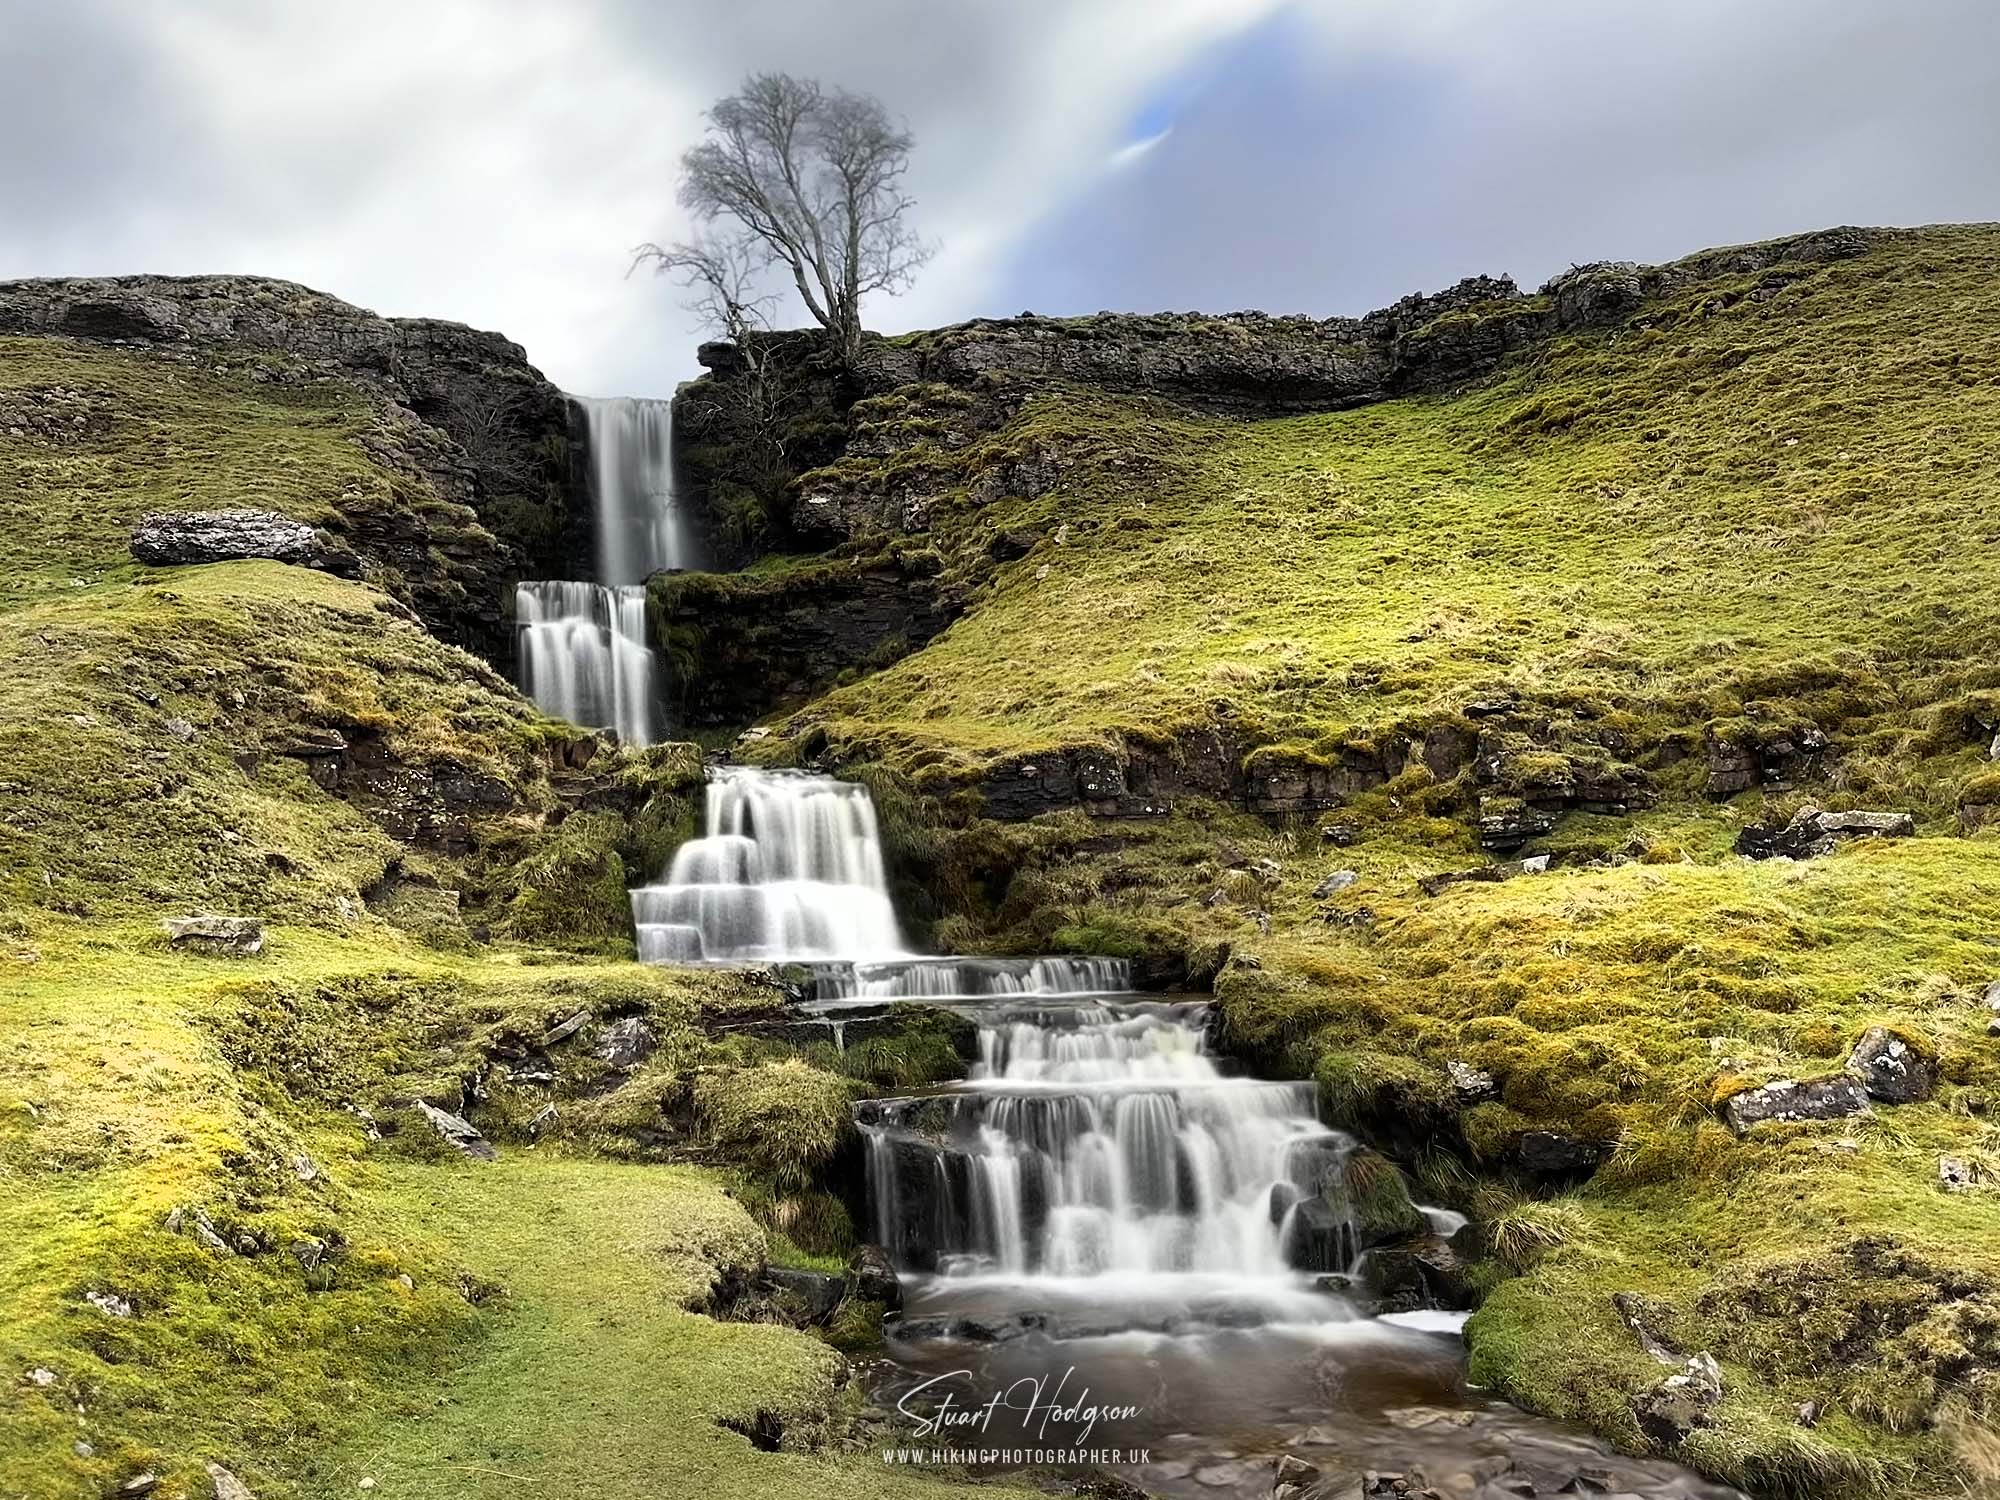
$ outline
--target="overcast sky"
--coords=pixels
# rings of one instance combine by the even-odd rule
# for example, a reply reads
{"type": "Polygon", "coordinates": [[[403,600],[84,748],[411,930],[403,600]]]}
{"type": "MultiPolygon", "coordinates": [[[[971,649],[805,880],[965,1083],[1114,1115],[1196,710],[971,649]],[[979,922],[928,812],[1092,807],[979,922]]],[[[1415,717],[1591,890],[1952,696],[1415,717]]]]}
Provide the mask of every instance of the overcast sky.
{"type": "Polygon", "coordinates": [[[1170,308],[1355,313],[1474,272],[1510,272],[1527,285],[1585,259],[1648,258],[1830,224],[2000,219],[2000,4],[1989,0],[875,0],[0,0],[0,276],[248,271],[295,279],[386,313],[450,317],[505,331],[566,388],[593,394],[665,394],[690,373],[697,334],[673,287],[625,272],[633,244],[680,234],[675,161],[702,131],[702,110],[753,69],[783,69],[880,96],[918,137],[911,180],[922,230],[943,247],[911,294],[870,306],[870,323],[895,330],[988,314],[1170,308]]]}

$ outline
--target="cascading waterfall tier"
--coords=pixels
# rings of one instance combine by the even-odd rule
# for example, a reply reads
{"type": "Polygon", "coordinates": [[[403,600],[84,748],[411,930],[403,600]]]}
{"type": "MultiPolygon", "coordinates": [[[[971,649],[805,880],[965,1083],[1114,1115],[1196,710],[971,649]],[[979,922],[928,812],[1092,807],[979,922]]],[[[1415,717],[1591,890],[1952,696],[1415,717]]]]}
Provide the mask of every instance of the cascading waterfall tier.
{"type": "Polygon", "coordinates": [[[664,730],[659,660],[647,643],[645,581],[655,571],[686,565],[686,550],[674,501],[670,404],[664,401],[572,397],[587,451],[595,543],[595,581],[524,581],[517,586],[515,603],[521,688],[546,712],[587,727],[611,730],[625,743],[642,746],[654,742],[664,730]]]}
{"type": "Polygon", "coordinates": [[[1296,1279],[1293,1217],[1330,1160],[1350,1144],[1317,1120],[1314,1085],[1227,1077],[1205,1046],[1206,1002],[1011,996],[963,1008],[978,1021],[979,1057],[966,1083],[926,1095],[865,1102],[856,1116],[868,1143],[869,1181],[879,1237],[900,1267],[955,1276],[1102,1278],[1113,1291],[1118,1279],[1178,1275],[1263,1280],[1275,1291],[1296,1279]]]}
{"type": "Polygon", "coordinates": [[[664,882],[632,892],[640,959],[647,962],[842,960],[887,959],[904,951],[889,895],[874,807],[866,787],[819,775],[722,766],[712,771],[706,791],[704,837],[688,841],[676,852],[664,882]]]}
{"type": "Polygon", "coordinates": [[[622,742],[642,747],[658,739],[661,698],[656,656],[646,645],[644,586],[634,585],[614,587],[578,581],[526,581],[517,585],[515,600],[520,686],[545,712],[585,727],[612,730],[622,742]]]}
{"type": "Polygon", "coordinates": [[[660,399],[572,397],[584,430],[595,529],[597,582],[612,586],[642,584],[655,571],[688,566],[688,551],[675,499],[672,454],[671,404],[660,399]]]}

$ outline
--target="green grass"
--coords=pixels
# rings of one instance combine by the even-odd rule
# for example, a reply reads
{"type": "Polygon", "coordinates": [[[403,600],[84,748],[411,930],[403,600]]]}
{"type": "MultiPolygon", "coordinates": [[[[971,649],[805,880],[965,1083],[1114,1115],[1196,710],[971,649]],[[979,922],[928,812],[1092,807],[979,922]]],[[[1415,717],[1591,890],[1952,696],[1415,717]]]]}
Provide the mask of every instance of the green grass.
{"type": "Polygon", "coordinates": [[[835,1458],[796,1451],[756,1452],[742,1432],[768,1413],[783,1425],[786,1449],[799,1449],[837,1433],[839,1358],[823,1342],[773,1325],[719,1323],[685,1310],[706,1296],[717,1273],[752,1268],[762,1254],[762,1234],[706,1173],[694,1170],[511,1156],[495,1169],[399,1167],[382,1172],[373,1194],[388,1211],[414,1213],[469,1265],[505,1288],[491,1342],[441,1389],[422,1388],[380,1413],[300,1479],[302,1495],[349,1495],[365,1476],[390,1500],[463,1500],[534,1493],[638,1500],[666,1494],[760,1497],[923,1497],[955,1492],[946,1485],[887,1468],[870,1452],[835,1458]]]}
{"type": "Polygon", "coordinates": [[[924,649],[794,715],[766,751],[818,731],[876,787],[897,859],[933,897],[937,940],[951,947],[1117,951],[1216,979],[1231,1043],[1267,1073],[1318,1079],[1328,1114],[1395,1148],[1431,1191],[1471,1211],[1495,1253],[1469,1334],[1474,1377],[1522,1403],[1641,1445],[1630,1397],[1663,1373],[1615,1314],[1613,1292],[1644,1293],[1678,1348],[1717,1354],[1728,1392],[1719,1423],[1674,1456],[1764,1494],[1958,1494],[2000,1409],[2000,1200],[1989,1180],[1955,1195],[1937,1185],[1939,1156],[2000,1161],[2000,1056],[1976,997],[2000,972],[2000,841],[1960,837],[1959,803],[1984,799],[2000,698],[2000,229],[1924,230],[1847,261],[1706,281],[1641,310],[1625,327],[1540,344],[1467,392],[1284,420],[1234,424],[1083,392],[1043,392],[1003,431],[953,454],[918,449],[881,463],[964,474],[1038,443],[1067,447],[1065,477],[1047,496],[933,505],[930,542],[972,591],[966,615],[924,649]],[[1182,730],[1222,729],[1256,763],[1327,765],[1436,725],[1480,736],[1483,767],[1441,782],[1420,766],[1324,815],[1272,827],[1191,798],[1157,823],[1095,822],[1071,812],[1002,828],[952,792],[996,759],[1090,744],[1163,746],[1182,730]],[[1851,1120],[1730,1135],[1717,1109],[1738,1088],[1835,1071],[1874,1023],[1911,1038],[1940,1063],[1937,1097],[1851,1120]],[[1486,864],[1472,825],[1482,800],[1552,794],[1588,767],[1641,769],[1653,804],[1624,818],[1572,812],[1523,852],[1555,855],[1554,872],[1422,894],[1419,877],[1486,864]],[[1924,836],[1757,865],[1729,852],[1746,822],[1783,819],[1804,800],[1912,809],[1924,836]],[[1704,745],[1810,723],[1833,741],[1816,778],[1784,795],[1707,799],[1704,745]],[[1607,1158],[1586,1183],[1536,1182],[1518,1166],[1523,1136],[1538,1129],[1592,1142],[1607,1158]],[[1500,1097],[1468,1108],[1454,1096],[1447,1062],[1493,1073],[1500,1097]],[[1021,562],[981,567],[992,530],[1042,535],[1021,562]],[[1309,893],[1338,868],[1360,878],[1330,900],[1309,893]],[[1518,705],[1504,726],[1464,710],[1497,699],[1518,705]],[[1829,1409],[1814,1430],[1793,1421],[1807,1398],[1829,1409]],[[1334,822],[1354,831],[1351,848],[1319,840],[1334,822]]]}
{"type": "MultiPolygon", "coordinates": [[[[591,1386],[591,1410],[624,1435],[603,1467],[605,1485],[637,1484],[644,1473],[727,1467],[746,1441],[687,1415],[782,1412],[802,1448],[836,1431],[831,1356],[820,1342],[774,1328],[720,1326],[678,1311],[723,1270],[738,1274],[765,1255],[765,1235],[744,1205],[844,1256],[849,1231],[790,1173],[802,1139],[845,1123],[851,1084],[797,1061],[742,1067],[741,1044],[710,1039],[712,1025],[780,1010],[778,992],[737,975],[442,954],[397,937],[345,938],[302,927],[274,927],[264,958],[237,961],[176,955],[144,924],[12,919],[0,999],[0,1370],[53,1369],[56,1385],[0,1381],[0,1497],[95,1497],[144,1467],[191,1487],[208,1459],[227,1464],[268,1499],[352,1489],[331,1449],[373,1455],[446,1399],[461,1427],[543,1449],[551,1484],[572,1482],[562,1463],[591,1461],[556,1408],[591,1386]],[[503,1169],[464,1167],[395,1104],[414,1095],[446,1100],[484,1071],[488,1098],[476,1114],[496,1140],[526,1143],[525,1119],[552,1100],[564,1116],[536,1153],[510,1154],[503,1169]],[[685,1147],[721,1170],[618,1163],[592,1153],[632,1154],[616,1128],[670,1129],[669,1101],[705,1080],[768,1074],[779,1088],[768,1098],[732,1090],[727,1125],[685,1147]],[[541,1032],[582,1007],[599,1019],[555,1055],[557,1084],[531,1088],[484,1067],[494,1042],[541,1032]],[[645,1014],[659,1048],[630,1082],[611,1076],[592,1046],[603,1017],[645,1014]],[[227,1237],[253,1236],[257,1254],[221,1255],[162,1227],[171,1209],[203,1210],[227,1237]],[[291,1250],[308,1239],[327,1245],[331,1287],[312,1289],[291,1250]],[[129,1298],[136,1316],[113,1320],[83,1301],[90,1290],[129,1298]],[[524,1404],[533,1380],[545,1381],[542,1411],[524,1404]],[[370,1141],[356,1108],[393,1135],[370,1141]]],[[[403,1493],[481,1493],[453,1461],[420,1486],[398,1468],[403,1493]]]]}
{"type": "Polygon", "coordinates": [[[1878,709],[1996,684],[1987,644],[2000,632],[2000,464],[1987,437],[2000,423],[2000,232],[1979,227],[1936,231],[1812,270],[1762,301],[1748,296],[1756,278],[1710,283],[1651,309],[1620,333],[1557,340],[1471,393],[1249,425],[1203,421],[1093,398],[1044,397],[992,446],[1083,433],[1088,453],[1058,490],[1040,499],[934,511],[935,540],[948,552],[977,550],[990,529],[1048,532],[1036,555],[1003,570],[967,617],[923,650],[812,708],[810,717],[911,764],[955,764],[1122,731],[1146,734],[1231,717],[1275,739],[1332,740],[1506,690],[1683,727],[1782,700],[1878,709]]]}

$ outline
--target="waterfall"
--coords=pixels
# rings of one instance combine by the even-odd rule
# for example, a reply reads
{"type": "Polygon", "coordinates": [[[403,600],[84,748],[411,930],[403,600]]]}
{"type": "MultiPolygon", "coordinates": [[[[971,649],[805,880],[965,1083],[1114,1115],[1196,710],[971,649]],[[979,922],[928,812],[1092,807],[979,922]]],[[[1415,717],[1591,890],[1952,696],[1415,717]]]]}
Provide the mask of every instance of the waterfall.
{"type": "Polygon", "coordinates": [[[660,697],[655,655],[645,644],[645,590],[640,584],[615,587],[575,581],[532,581],[517,585],[514,614],[519,629],[518,662],[521,688],[547,713],[586,727],[612,730],[622,742],[642,747],[658,738],[660,697]]]}
{"type": "Polygon", "coordinates": [[[660,664],[647,643],[645,580],[655,571],[685,565],[687,555],[674,502],[671,449],[671,406],[665,401],[571,397],[586,448],[595,539],[595,581],[522,581],[515,592],[520,686],[545,712],[587,727],[611,730],[625,743],[643,747],[663,733],[660,664]]]}
{"type": "Polygon", "coordinates": [[[687,566],[687,551],[673,494],[671,403],[657,399],[571,397],[584,426],[596,538],[597,581],[611,586],[641,584],[656,571],[687,566]]]}
{"type": "Polygon", "coordinates": [[[868,1146],[877,1235],[900,1266],[958,1277],[1101,1278],[1114,1295],[1122,1279],[1185,1276],[1263,1281],[1271,1291],[1290,1291],[1298,1280],[1290,1221],[1296,1203],[1318,1191],[1319,1166],[1348,1143],[1317,1119],[1314,1085],[1228,1077],[1205,1046],[1207,1002],[1150,1000],[1129,996],[991,1002],[965,1007],[978,1023],[978,1060],[965,1083],[942,1093],[866,1102],[857,1117],[868,1146]]]}
{"type": "Polygon", "coordinates": [[[881,959],[904,951],[888,891],[874,807],[866,787],[818,775],[723,766],[713,771],[706,790],[704,835],[678,849],[663,883],[635,889],[632,895],[640,960],[650,962],[881,959]]]}

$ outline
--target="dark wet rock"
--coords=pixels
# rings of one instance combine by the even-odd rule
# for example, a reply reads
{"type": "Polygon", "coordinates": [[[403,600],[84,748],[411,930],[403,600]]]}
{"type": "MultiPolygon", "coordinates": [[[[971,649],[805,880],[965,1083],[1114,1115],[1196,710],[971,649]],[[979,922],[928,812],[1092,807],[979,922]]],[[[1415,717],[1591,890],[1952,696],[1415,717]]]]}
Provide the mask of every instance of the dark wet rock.
{"type": "Polygon", "coordinates": [[[1422,1474],[1416,1471],[1371,1471],[1364,1475],[1360,1493],[1367,1500],[1384,1497],[1388,1500],[1444,1500],[1437,1491],[1428,1486],[1422,1474]]]}
{"type": "Polygon", "coordinates": [[[651,1055],[657,1046],[657,1040],[651,1027],[643,1017],[631,1016],[615,1021],[605,1028],[599,1039],[596,1055],[614,1069],[626,1072],[637,1067],[651,1055]]]}
{"type": "Polygon", "coordinates": [[[1848,1070],[1859,1076],[1870,1099],[1891,1104],[1908,1104],[1929,1098],[1937,1083],[1936,1063],[1911,1047],[1907,1041],[1880,1026],[1873,1026],[1864,1033],[1848,1060],[1848,1070]]]}
{"type": "Polygon", "coordinates": [[[857,1248],[848,1261],[848,1274],[856,1295],[881,1303],[887,1311],[899,1311],[902,1305],[902,1286],[888,1253],[882,1246],[864,1245],[857,1248]]]}
{"type": "Polygon", "coordinates": [[[759,1287],[770,1296],[775,1308],[798,1326],[820,1326],[830,1319],[848,1292],[849,1282],[843,1275],[767,1265],[759,1275],[759,1287]]]}
{"type": "Polygon", "coordinates": [[[1739,1136],[1767,1121],[1804,1121],[1842,1118],[1863,1113],[1867,1108],[1867,1097],[1860,1080],[1846,1073],[1805,1080],[1778,1080],[1732,1095],[1723,1106],[1724,1117],[1739,1136]]]}
{"type": "Polygon", "coordinates": [[[261,952],[264,940],[264,929],[261,921],[253,918],[203,914],[164,920],[162,925],[173,948],[216,956],[251,957],[261,952]]]}
{"type": "Polygon", "coordinates": [[[1544,1177],[1564,1177],[1592,1171],[1610,1157],[1612,1147],[1607,1142],[1544,1129],[1523,1131],[1510,1142],[1509,1154],[1513,1162],[1523,1170],[1544,1177]]]}
{"type": "Polygon", "coordinates": [[[843,673],[877,669],[926,644],[956,619],[964,604],[956,592],[945,588],[936,553],[927,551],[861,560],[828,561],[772,574],[667,573],[654,578],[650,588],[664,632],[663,645],[675,662],[676,723],[693,726],[738,725],[764,717],[780,705],[800,703],[825,693],[843,673]]]}
{"type": "Polygon", "coordinates": [[[1740,830],[1735,845],[1736,852],[1754,859],[1781,857],[1800,859],[1820,856],[1830,852],[1844,839],[1859,837],[1909,837],[1915,833],[1914,819],[1909,813],[1893,812],[1849,811],[1829,813],[1811,806],[1800,809],[1786,825],[1780,829],[1752,826],[1740,830]]]}
{"type": "Polygon", "coordinates": [[[469,1158],[488,1161],[497,1159],[497,1152],[477,1128],[461,1117],[422,1100],[417,1100],[414,1106],[422,1120],[447,1143],[469,1158]]]}
{"type": "Polygon", "coordinates": [[[1711,1426],[1723,1393],[1720,1370],[1712,1355],[1704,1352],[1691,1357],[1682,1368],[1633,1400],[1633,1413],[1643,1434],[1659,1448],[1673,1448],[1697,1429],[1711,1426]]]}
{"type": "Polygon", "coordinates": [[[987,1344],[1007,1342],[1046,1330],[1049,1322],[1043,1313],[1025,1312],[1011,1316],[991,1318],[937,1318],[901,1319],[894,1327],[895,1337],[907,1340],[955,1339],[987,1344]]]}
{"type": "Polygon", "coordinates": [[[1431,1308],[1458,1311],[1472,1307],[1475,1298],[1464,1264],[1447,1242],[1434,1235],[1403,1244],[1384,1246],[1370,1251],[1362,1263],[1362,1280],[1386,1310],[1403,1311],[1431,1308]]]}

